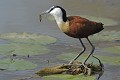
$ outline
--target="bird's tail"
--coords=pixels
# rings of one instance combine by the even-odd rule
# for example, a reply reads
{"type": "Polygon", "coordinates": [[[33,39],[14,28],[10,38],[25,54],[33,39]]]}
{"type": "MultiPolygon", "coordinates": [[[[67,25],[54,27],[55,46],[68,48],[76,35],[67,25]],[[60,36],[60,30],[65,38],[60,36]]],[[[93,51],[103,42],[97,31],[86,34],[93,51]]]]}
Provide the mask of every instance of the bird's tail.
{"type": "Polygon", "coordinates": [[[103,30],[104,29],[103,26],[105,24],[101,23],[98,23],[96,24],[98,28],[97,27],[97,32],[99,32],[103,30]]]}
{"type": "Polygon", "coordinates": [[[94,30],[95,28],[94,32],[90,33],[93,34],[97,33],[103,30],[104,29],[103,26],[105,24],[100,23],[96,23],[95,27],[94,30]]]}
{"type": "Polygon", "coordinates": [[[105,24],[101,23],[97,23],[98,27],[102,30],[104,29],[103,26],[105,24]]]}

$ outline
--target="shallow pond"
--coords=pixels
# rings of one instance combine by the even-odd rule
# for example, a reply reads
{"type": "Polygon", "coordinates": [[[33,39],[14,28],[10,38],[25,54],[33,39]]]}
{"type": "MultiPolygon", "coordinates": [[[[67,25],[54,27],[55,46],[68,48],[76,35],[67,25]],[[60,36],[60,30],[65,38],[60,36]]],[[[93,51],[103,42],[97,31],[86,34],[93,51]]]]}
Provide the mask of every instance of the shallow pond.
{"type": "MultiPolygon", "coordinates": [[[[105,67],[105,71],[103,75],[100,79],[101,80],[119,80],[120,78],[120,58],[119,60],[120,54],[120,13],[120,0],[79,0],[75,1],[71,0],[0,0],[0,54],[0,63],[4,65],[2,67],[0,64],[0,80],[18,80],[25,77],[34,76],[36,71],[44,67],[60,64],[68,63],[69,62],[67,61],[72,58],[70,56],[67,60],[63,59],[59,59],[58,57],[65,56],[69,56],[73,55],[77,53],[81,50],[81,45],[80,45],[78,40],[73,38],[71,38],[62,33],[58,28],[55,22],[56,21],[47,20],[45,16],[40,24],[39,19],[38,17],[40,13],[46,10],[50,7],[54,5],[58,5],[63,6],[66,10],[68,15],[80,15],[89,19],[102,22],[106,25],[104,27],[105,29],[103,31],[98,34],[95,35],[90,37],[91,40],[96,47],[95,54],[96,55],[104,62],[105,67]],[[31,66],[32,64],[32,68],[33,69],[24,67],[25,69],[18,67],[17,61],[25,61],[23,62],[19,62],[25,64],[28,62],[31,66]],[[42,41],[36,41],[39,40],[38,35],[40,38],[41,33],[42,35],[42,41]],[[7,36],[6,38],[6,35],[12,36],[12,38],[11,38],[7,36]],[[19,37],[21,39],[15,38],[19,36],[19,37]],[[26,40],[23,38],[27,36],[26,40]],[[20,53],[24,53],[21,56],[20,53]],[[47,36],[44,38],[45,34],[47,36]],[[17,34],[15,33],[19,33],[19,35],[17,34]],[[22,34],[23,36],[20,35],[22,34]],[[39,49],[40,46],[40,51],[39,49]],[[73,54],[70,53],[75,53],[73,54]]],[[[46,80],[53,79],[53,77],[49,77],[47,78],[36,78],[26,79],[29,80],[46,80]]],[[[91,48],[88,43],[85,39],[83,39],[85,44],[88,50],[84,53],[88,53],[91,48]]],[[[78,78],[72,77],[68,75],[68,78],[75,78],[70,80],[78,80],[78,78]]],[[[58,76],[57,80],[62,80],[58,76]]]]}

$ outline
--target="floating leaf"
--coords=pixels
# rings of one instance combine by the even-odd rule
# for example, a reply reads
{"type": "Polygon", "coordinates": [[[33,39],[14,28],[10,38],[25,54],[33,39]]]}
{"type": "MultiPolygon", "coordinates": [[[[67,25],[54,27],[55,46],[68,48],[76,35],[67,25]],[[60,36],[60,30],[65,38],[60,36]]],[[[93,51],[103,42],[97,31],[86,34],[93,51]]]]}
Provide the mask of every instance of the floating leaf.
{"type": "Polygon", "coordinates": [[[21,43],[26,43],[39,44],[48,44],[56,42],[56,38],[51,37],[46,35],[34,34],[32,34],[24,32],[25,33],[8,33],[2,34],[0,35],[0,39],[4,39],[9,41],[21,43]]]}
{"type": "MultiPolygon", "coordinates": [[[[76,52],[72,53],[67,53],[61,54],[57,56],[57,59],[61,60],[70,61],[75,57],[76,57],[78,53],[74,53],[76,52]]],[[[81,62],[85,60],[88,54],[82,54],[77,60],[81,62]]],[[[94,58],[90,58],[88,62],[92,63],[93,62],[97,64],[98,62],[99,61],[94,58]]]]}
{"type": "Polygon", "coordinates": [[[86,15],[80,15],[80,16],[88,19],[93,21],[100,22],[104,24],[104,26],[114,26],[119,24],[117,21],[107,18],[98,17],[86,15]]]}
{"type": "Polygon", "coordinates": [[[37,65],[32,63],[28,61],[26,61],[22,59],[3,59],[1,60],[0,61],[0,69],[7,70],[21,70],[34,69],[37,65]]]}
{"type": "Polygon", "coordinates": [[[87,77],[87,75],[90,76],[98,73],[103,71],[103,67],[104,67],[102,63],[100,62],[99,64],[95,65],[92,63],[85,64],[86,67],[83,67],[82,62],[81,62],[76,61],[72,62],[72,64],[65,64],[49,67],[48,67],[41,69],[35,73],[40,76],[45,76],[57,74],[68,74],[75,75],[82,74],[82,73],[86,75],[87,77]]]}
{"type": "Polygon", "coordinates": [[[107,50],[109,52],[116,54],[120,54],[120,46],[115,46],[111,47],[108,47],[103,50],[107,50]]]}
{"type": "MultiPolygon", "coordinates": [[[[103,56],[95,55],[97,57],[104,63],[115,65],[119,65],[120,63],[120,57],[107,56],[103,56]]],[[[61,60],[70,61],[78,54],[74,53],[65,53],[63,54],[62,54],[58,56],[57,55],[57,59],[61,60]]],[[[86,59],[87,55],[85,54],[82,55],[76,60],[81,61],[82,61],[86,59]]],[[[89,62],[98,63],[98,62],[95,58],[91,57],[90,57],[87,62],[89,62]]]]}
{"type": "Polygon", "coordinates": [[[95,34],[92,36],[90,36],[90,39],[100,41],[111,41],[120,40],[120,31],[102,31],[99,33],[95,34]]]}
{"type": "Polygon", "coordinates": [[[50,50],[44,46],[32,44],[22,44],[16,43],[12,43],[10,44],[4,44],[0,45],[0,54],[5,55],[14,55],[12,54],[19,55],[35,55],[48,53],[50,50]]]}
{"type": "Polygon", "coordinates": [[[69,75],[59,74],[57,75],[52,75],[43,77],[44,80],[94,80],[96,78],[93,76],[84,76],[83,74],[77,75],[69,75]]]}
{"type": "Polygon", "coordinates": [[[114,65],[120,65],[120,57],[107,56],[96,56],[104,63],[114,65]]]}

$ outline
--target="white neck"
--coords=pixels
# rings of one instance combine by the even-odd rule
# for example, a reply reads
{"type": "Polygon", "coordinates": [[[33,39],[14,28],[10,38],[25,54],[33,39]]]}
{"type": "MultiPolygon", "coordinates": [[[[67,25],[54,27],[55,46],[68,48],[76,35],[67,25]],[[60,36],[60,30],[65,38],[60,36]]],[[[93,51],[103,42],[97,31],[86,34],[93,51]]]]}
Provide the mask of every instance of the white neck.
{"type": "Polygon", "coordinates": [[[62,18],[62,16],[57,16],[59,15],[55,16],[57,15],[53,15],[60,30],[66,33],[69,31],[69,22],[68,21],[64,22],[62,18]]]}
{"type": "Polygon", "coordinates": [[[62,16],[63,14],[60,8],[56,8],[54,9],[49,13],[52,15],[53,15],[56,21],[56,22],[60,29],[60,25],[66,22],[64,22],[62,16]]]}
{"type": "Polygon", "coordinates": [[[53,15],[55,19],[58,26],[61,27],[59,25],[66,23],[64,22],[61,15],[53,15]]]}

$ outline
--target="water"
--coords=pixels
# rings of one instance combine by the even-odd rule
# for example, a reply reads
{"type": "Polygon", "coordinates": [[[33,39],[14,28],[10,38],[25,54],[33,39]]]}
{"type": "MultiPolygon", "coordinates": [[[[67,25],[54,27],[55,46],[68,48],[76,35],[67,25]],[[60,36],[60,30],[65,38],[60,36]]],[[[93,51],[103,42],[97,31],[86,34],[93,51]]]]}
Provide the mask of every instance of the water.
{"type": "MultiPolygon", "coordinates": [[[[110,18],[115,20],[119,22],[120,20],[120,0],[76,0],[78,1],[70,0],[0,0],[0,35],[1,33],[14,32],[22,32],[39,33],[44,34],[56,37],[59,40],[58,43],[69,43],[73,45],[74,45],[74,43],[78,44],[79,41],[75,39],[69,37],[62,33],[58,28],[55,22],[56,21],[49,21],[44,18],[40,24],[39,19],[38,17],[40,13],[48,9],[52,6],[54,5],[58,5],[63,6],[66,10],[68,15],[88,15],[102,17],[110,18]]],[[[111,68],[110,66],[110,71],[105,72],[107,73],[100,79],[103,80],[111,80],[116,79],[114,80],[119,80],[116,74],[120,74],[120,72],[119,67],[115,68],[118,70],[118,73],[115,72],[113,76],[111,71],[112,68],[114,68],[114,66],[111,68]],[[106,75],[110,77],[108,78],[107,78],[104,76],[106,75]],[[107,74],[110,73],[111,73],[111,74],[107,74]]],[[[9,80],[8,78],[10,78],[11,80],[13,76],[14,77],[16,76],[10,73],[12,72],[0,72],[0,80],[9,80]],[[5,76],[10,76],[7,78],[8,77],[5,76]]],[[[119,25],[116,25],[118,26],[112,28],[110,27],[105,28],[108,30],[110,29],[110,30],[114,29],[115,30],[120,30],[119,25]]],[[[6,42],[1,40],[0,43],[1,44],[6,42]]],[[[113,69],[113,72],[115,71],[113,69]]],[[[17,76],[19,76],[18,74],[17,76]]]]}

